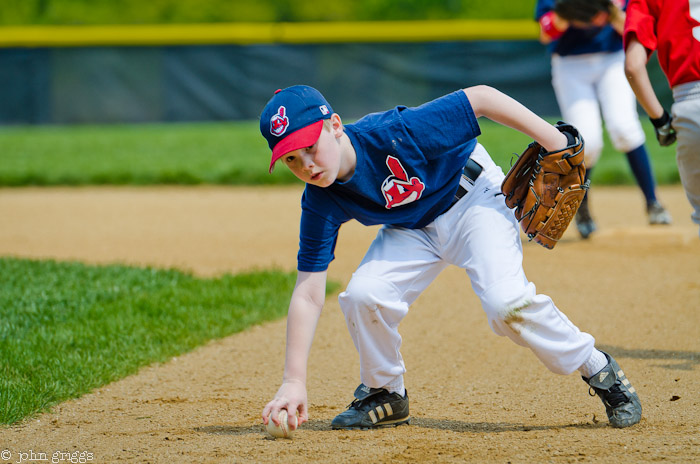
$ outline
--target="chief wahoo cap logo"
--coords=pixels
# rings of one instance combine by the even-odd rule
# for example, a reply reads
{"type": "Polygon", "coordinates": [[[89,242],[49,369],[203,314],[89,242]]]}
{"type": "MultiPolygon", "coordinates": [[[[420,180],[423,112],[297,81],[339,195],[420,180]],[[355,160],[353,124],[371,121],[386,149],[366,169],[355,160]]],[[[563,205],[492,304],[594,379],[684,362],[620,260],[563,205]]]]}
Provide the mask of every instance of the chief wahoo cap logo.
{"type": "Polygon", "coordinates": [[[289,120],[286,114],[286,109],[284,106],[280,106],[277,113],[271,117],[270,124],[270,132],[274,135],[278,137],[285,133],[289,125],[289,120]]]}

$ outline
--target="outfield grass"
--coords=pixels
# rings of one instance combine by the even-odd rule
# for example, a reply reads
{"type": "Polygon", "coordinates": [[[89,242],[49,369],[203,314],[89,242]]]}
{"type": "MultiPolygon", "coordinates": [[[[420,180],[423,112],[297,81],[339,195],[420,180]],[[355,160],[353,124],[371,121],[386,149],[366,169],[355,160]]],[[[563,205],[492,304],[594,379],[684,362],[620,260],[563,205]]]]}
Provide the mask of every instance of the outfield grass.
{"type": "Polygon", "coordinates": [[[92,185],[108,184],[123,185],[175,184],[234,184],[281,183],[290,182],[293,177],[289,172],[268,177],[266,167],[267,147],[259,133],[256,122],[237,123],[144,124],[138,125],[2,127],[0,133],[0,185],[7,186],[92,185]]]}
{"type": "MultiPolygon", "coordinates": [[[[256,324],[285,316],[296,274],[276,271],[257,272],[203,279],[178,271],[135,268],[124,266],[92,266],[76,263],[0,258],[0,423],[11,424],[67,399],[77,397],[98,387],[133,373],[143,366],[167,360],[211,340],[229,335],[256,324]]],[[[338,288],[336,283],[329,283],[330,292],[338,288]]]]}
{"type": "MultiPolygon", "coordinates": [[[[198,184],[248,185],[282,184],[296,181],[287,169],[276,169],[272,176],[267,173],[269,150],[259,133],[257,122],[244,122],[82,126],[0,127],[0,186],[101,185],[198,184]]],[[[479,139],[500,166],[507,170],[515,152],[520,154],[529,141],[523,134],[483,119],[480,122],[483,134],[479,139]]],[[[606,138],[606,147],[596,170],[593,185],[633,184],[634,180],[624,155],[613,150],[606,138]]],[[[661,184],[679,183],[679,178],[675,160],[675,147],[660,148],[656,142],[651,124],[644,120],[649,149],[657,180],[661,184]]]]}

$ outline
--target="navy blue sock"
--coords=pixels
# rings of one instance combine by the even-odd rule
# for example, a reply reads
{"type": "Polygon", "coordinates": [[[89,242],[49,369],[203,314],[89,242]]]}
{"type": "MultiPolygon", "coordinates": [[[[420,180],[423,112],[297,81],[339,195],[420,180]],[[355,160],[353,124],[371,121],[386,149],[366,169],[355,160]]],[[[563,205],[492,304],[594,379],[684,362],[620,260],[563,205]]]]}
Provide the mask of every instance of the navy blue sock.
{"type": "MultiPolygon", "coordinates": [[[[595,167],[587,167],[584,180],[586,181],[590,180],[591,175],[594,168],[595,167]]],[[[586,192],[583,199],[582,200],[582,206],[583,206],[587,205],[588,201],[588,191],[586,191],[586,192]]]]}
{"type": "Polygon", "coordinates": [[[648,153],[644,144],[626,154],[630,166],[632,170],[633,174],[645,197],[647,204],[649,204],[656,201],[655,190],[655,185],[648,153]]]}

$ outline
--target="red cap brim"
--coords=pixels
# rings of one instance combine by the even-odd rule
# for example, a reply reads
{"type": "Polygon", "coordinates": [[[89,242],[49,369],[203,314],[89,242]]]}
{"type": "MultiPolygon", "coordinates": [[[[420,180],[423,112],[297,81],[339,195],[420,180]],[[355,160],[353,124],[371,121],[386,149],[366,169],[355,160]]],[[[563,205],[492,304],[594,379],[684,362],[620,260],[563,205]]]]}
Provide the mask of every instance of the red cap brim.
{"type": "Polygon", "coordinates": [[[288,135],[276,145],[272,151],[272,155],[269,172],[272,172],[276,161],[286,154],[295,150],[312,146],[318,141],[323,127],[323,120],[319,120],[288,135]]]}

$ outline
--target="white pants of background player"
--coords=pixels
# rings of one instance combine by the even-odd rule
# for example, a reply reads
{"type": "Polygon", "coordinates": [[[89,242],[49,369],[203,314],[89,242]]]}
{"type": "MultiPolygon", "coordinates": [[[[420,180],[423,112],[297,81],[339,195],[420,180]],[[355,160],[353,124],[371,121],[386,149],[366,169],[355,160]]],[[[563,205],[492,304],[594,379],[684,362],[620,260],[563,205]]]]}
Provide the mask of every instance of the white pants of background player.
{"type": "Polygon", "coordinates": [[[593,336],[579,331],[546,295],[537,295],[534,285],[527,280],[522,265],[522,247],[518,225],[511,210],[506,207],[503,196],[498,194],[504,174],[480,144],[471,157],[485,168],[471,190],[449,210],[424,228],[415,230],[385,226],[379,232],[339,300],[352,338],[359,353],[362,383],[370,387],[379,388],[391,384],[406,371],[400,351],[401,341],[398,326],[422,291],[450,264],[465,269],[492,329],[498,335],[507,336],[517,344],[530,348],[546,367],[555,373],[568,374],[578,369],[591,355],[594,345],[593,336]]]}
{"type": "Polygon", "coordinates": [[[673,126],[677,133],[677,161],[680,177],[687,196],[693,208],[692,219],[696,224],[700,224],[700,81],[678,85],[673,88],[674,103],[672,107],[673,126]]]}
{"type": "Polygon", "coordinates": [[[624,51],[612,53],[598,53],[562,56],[552,55],[552,83],[563,120],[577,128],[585,141],[585,161],[588,168],[596,165],[603,148],[603,134],[601,114],[613,145],[617,151],[626,153],[640,147],[646,140],[638,115],[636,98],[624,74],[624,51]]]}

